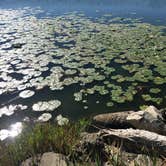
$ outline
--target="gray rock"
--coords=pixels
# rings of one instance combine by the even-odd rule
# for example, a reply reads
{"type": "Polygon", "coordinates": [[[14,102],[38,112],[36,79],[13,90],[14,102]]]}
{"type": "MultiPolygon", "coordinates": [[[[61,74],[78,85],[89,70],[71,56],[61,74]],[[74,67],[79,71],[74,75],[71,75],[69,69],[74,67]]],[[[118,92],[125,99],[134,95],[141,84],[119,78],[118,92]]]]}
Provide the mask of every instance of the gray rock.
{"type": "Polygon", "coordinates": [[[47,152],[45,153],[41,156],[42,155],[38,155],[33,158],[31,158],[33,157],[29,158],[23,162],[22,162],[21,166],[32,166],[36,165],[41,166],[67,166],[68,164],[68,162],[65,156],[64,155],[52,152],[47,152]]]}
{"type": "Polygon", "coordinates": [[[31,166],[38,165],[40,161],[41,156],[39,155],[36,156],[32,158],[33,157],[31,157],[27,159],[21,163],[21,166],[31,166]]]}
{"type": "Polygon", "coordinates": [[[124,112],[110,113],[102,114],[98,115],[93,118],[93,124],[100,127],[100,128],[104,126],[106,129],[106,127],[113,128],[132,128],[141,129],[157,133],[162,135],[166,135],[166,124],[164,119],[162,115],[162,112],[153,106],[150,106],[143,110],[135,112],[133,111],[124,112]]]}
{"type": "Polygon", "coordinates": [[[134,112],[128,115],[126,119],[126,121],[132,125],[136,128],[138,129],[142,129],[154,132],[162,135],[166,135],[166,125],[160,111],[156,108],[153,106],[149,106],[149,107],[142,111],[134,112]]]}
{"type": "MultiPolygon", "coordinates": [[[[129,163],[129,166],[142,165],[150,166],[154,165],[154,161],[153,161],[151,157],[150,159],[150,156],[140,154],[138,155],[137,156],[137,157],[129,163]]],[[[156,165],[163,165],[163,163],[162,159],[158,158],[156,158],[156,165]]]]}
{"type": "Polygon", "coordinates": [[[48,153],[44,153],[41,158],[41,160],[39,166],[67,166],[67,161],[65,156],[61,154],[50,152],[46,152],[48,153]]]}

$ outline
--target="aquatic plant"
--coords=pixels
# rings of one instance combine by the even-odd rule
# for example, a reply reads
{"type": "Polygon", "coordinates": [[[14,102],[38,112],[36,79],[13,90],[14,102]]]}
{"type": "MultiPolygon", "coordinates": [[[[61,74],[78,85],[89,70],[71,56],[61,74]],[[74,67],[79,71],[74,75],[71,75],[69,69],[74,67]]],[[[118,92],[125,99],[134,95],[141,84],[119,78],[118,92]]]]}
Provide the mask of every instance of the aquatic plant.
{"type": "MultiPolygon", "coordinates": [[[[74,87],[75,85],[80,88],[75,90],[69,95],[74,96],[75,101],[82,102],[95,93],[99,95],[108,97],[108,101],[105,101],[105,105],[112,105],[126,103],[133,101],[136,95],[143,98],[147,102],[159,104],[163,104],[164,100],[164,96],[157,96],[162,89],[166,82],[165,73],[165,47],[166,37],[161,32],[165,26],[156,26],[148,23],[140,22],[139,19],[103,16],[94,20],[77,13],[71,13],[51,18],[38,19],[37,17],[30,15],[23,17],[26,12],[25,10],[6,11],[0,17],[2,23],[0,37],[0,52],[1,56],[0,63],[0,94],[2,95],[15,93],[26,101],[39,95],[40,97],[40,91],[47,87],[52,91],[61,91],[68,87],[74,87]],[[152,95],[148,96],[147,91],[143,90],[148,90],[152,95]],[[17,16],[19,16],[20,20],[16,20],[17,16]],[[146,86],[150,83],[150,87],[146,86]],[[111,104],[107,104],[110,100],[111,104]]],[[[44,100],[32,104],[33,111],[53,111],[61,105],[60,101],[54,101],[56,97],[52,97],[52,102],[44,100]]],[[[10,109],[10,112],[7,105],[5,108],[8,111],[1,111],[0,115],[13,115],[15,110],[10,109]]],[[[85,105],[81,107],[88,108],[85,105]]]]}
{"type": "Polygon", "coordinates": [[[33,105],[32,108],[34,111],[40,111],[38,112],[43,111],[53,111],[61,105],[61,102],[58,100],[52,100],[48,101],[40,101],[33,105]]]}

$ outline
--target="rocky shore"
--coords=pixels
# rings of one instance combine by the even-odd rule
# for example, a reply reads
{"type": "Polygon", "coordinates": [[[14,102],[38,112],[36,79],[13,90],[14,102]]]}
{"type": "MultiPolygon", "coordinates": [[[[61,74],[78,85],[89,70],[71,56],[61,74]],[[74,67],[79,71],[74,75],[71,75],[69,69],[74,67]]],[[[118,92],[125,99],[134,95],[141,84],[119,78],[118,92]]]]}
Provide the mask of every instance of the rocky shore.
{"type": "MultiPolygon", "coordinates": [[[[88,126],[87,131],[81,134],[81,139],[77,146],[73,147],[73,154],[75,159],[81,161],[85,161],[90,157],[92,162],[96,160],[97,156],[99,157],[99,165],[108,166],[114,165],[109,162],[110,157],[116,154],[121,154],[121,160],[127,165],[134,166],[136,162],[139,165],[146,165],[147,160],[149,166],[153,165],[153,161],[151,160],[151,156],[156,156],[159,165],[166,164],[166,162],[164,159],[166,156],[166,127],[165,110],[159,110],[153,106],[148,106],[145,110],[135,111],[122,112],[101,114],[93,117],[92,123],[88,126]]],[[[35,159],[30,158],[22,162],[22,166],[31,166],[33,161],[38,165],[43,166],[58,166],[75,165],[75,161],[71,161],[71,156],[65,156],[62,154],[51,152],[46,152],[35,157],[35,159]]]]}

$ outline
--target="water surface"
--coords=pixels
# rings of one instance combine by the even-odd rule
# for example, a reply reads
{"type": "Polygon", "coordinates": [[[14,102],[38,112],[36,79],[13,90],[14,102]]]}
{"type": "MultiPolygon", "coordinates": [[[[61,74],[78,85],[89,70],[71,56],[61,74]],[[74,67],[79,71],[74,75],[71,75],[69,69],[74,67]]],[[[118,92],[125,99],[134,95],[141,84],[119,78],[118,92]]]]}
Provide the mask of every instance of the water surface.
{"type": "Polygon", "coordinates": [[[90,117],[98,113],[111,112],[130,110],[138,110],[142,106],[152,104],[159,108],[165,108],[166,92],[166,74],[165,70],[166,64],[165,50],[166,38],[166,2],[163,0],[156,1],[150,0],[105,0],[101,1],[97,0],[93,0],[86,2],[82,0],[70,0],[56,1],[50,0],[30,1],[8,0],[0,1],[0,82],[0,102],[1,106],[0,113],[0,123],[1,129],[8,129],[13,123],[25,121],[37,121],[40,116],[44,113],[50,113],[52,116],[51,121],[54,121],[57,115],[61,114],[67,118],[75,120],[82,117],[90,117]],[[45,105],[42,112],[33,110],[34,104],[41,102],[48,102],[53,100],[60,101],[61,105],[57,108],[52,110],[45,105]],[[27,90],[35,94],[30,97],[21,97],[20,93],[27,90]]]}

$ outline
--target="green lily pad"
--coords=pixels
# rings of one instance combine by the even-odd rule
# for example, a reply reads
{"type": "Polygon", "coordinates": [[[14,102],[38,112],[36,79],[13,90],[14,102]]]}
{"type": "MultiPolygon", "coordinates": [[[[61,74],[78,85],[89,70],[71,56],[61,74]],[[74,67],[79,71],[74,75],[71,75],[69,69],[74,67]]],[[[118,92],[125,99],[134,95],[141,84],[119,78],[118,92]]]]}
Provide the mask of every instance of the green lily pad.
{"type": "Polygon", "coordinates": [[[150,94],[151,93],[157,94],[160,93],[161,90],[158,88],[151,88],[150,90],[150,94]]]}
{"type": "Polygon", "coordinates": [[[111,107],[115,104],[113,102],[109,102],[105,105],[107,105],[107,107],[111,107]]]}
{"type": "Polygon", "coordinates": [[[139,110],[144,110],[148,107],[150,106],[147,105],[143,105],[139,107],[141,109],[139,110]]]}
{"type": "Polygon", "coordinates": [[[152,99],[152,97],[148,94],[143,94],[142,97],[145,101],[151,101],[152,99]]]}
{"type": "Polygon", "coordinates": [[[154,79],[154,83],[158,85],[164,84],[165,82],[164,78],[159,77],[155,77],[154,79]]]}

